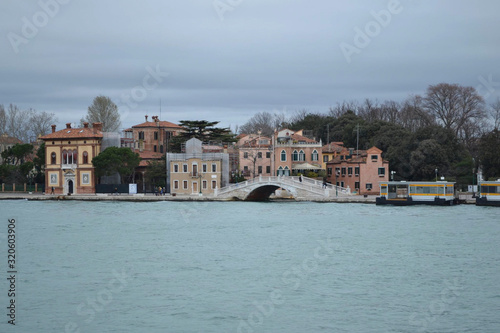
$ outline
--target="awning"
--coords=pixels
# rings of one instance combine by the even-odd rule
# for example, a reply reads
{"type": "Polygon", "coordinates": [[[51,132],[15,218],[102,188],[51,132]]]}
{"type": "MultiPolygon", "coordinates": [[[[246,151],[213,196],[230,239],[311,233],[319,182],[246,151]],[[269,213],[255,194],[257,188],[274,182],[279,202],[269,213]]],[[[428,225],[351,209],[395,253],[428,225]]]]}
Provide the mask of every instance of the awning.
{"type": "Polygon", "coordinates": [[[292,170],[320,170],[321,168],[321,166],[313,165],[306,162],[305,163],[301,163],[293,164],[292,166],[292,170]]]}

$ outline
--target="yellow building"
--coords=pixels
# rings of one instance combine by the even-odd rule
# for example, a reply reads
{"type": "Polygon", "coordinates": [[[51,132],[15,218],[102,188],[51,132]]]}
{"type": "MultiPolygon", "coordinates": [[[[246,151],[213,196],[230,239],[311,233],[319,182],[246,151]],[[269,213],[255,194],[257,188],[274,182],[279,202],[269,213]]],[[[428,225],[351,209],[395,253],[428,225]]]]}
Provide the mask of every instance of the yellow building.
{"type": "Polygon", "coordinates": [[[347,151],[347,149],[343,146],[343,142],[332,142],[322,147],[322,169],[326,171],[327,165],[326,167],[327,162],[332,161],[336,156],[340,155],[343,151],[347,151]]]}
{"type": "Polygon", "coordinates": [[[67,123],[65,129],[56,132],[56,125],[52,125],[52,133],[46,135],[40,138],[45,142],[46,163],[45,174],[45,193],[50,194],[54,189],[54,194],[84,194],[95,193],[95,174],[92,159],[100,153],[101,149],[101,144],[103,136],[102,132],[102,123],[93,123],[92,128],[90,128],[88,123],[84,123],[84,128],[71,128],[71,124],[67,123]]]}
{"type": "Polygon", "coordinates": [[[213,194],[215,189],[226,186],[229,180],[229,155],[226,153],[203,153],[201,141],[194,138],[186,141],[186,153],[167,153],[167,193],[188,195],[195,194],[202,195],[213,194]]]}

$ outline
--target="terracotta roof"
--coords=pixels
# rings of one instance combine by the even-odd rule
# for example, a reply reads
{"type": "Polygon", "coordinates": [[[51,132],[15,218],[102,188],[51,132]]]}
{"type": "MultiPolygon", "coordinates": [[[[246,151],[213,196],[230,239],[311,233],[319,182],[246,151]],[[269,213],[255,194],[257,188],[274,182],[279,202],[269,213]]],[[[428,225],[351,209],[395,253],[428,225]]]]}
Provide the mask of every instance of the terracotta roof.
{"type": "Polygon", "coordinates": [[[58,139],[81,138],[103,138],[102,132],[96,129],[92,128],[66,128],[46,135],[41,137],[40,139],[45,140],[58,139]]]}
{"type": "Polygon", "coordinates": [[[322,151],[323,153],[327,152],[331,153],[332,152],[340,152],[344,149],[343,144],[342,142],[332,142],[322,147],[322,151]]]}
{"type": "Polygon", "coordinates": [[[132,126],[132,128],[144,128],[151,127],[158,128],[156,127],[164,128],[168,127],[169,128],[174,128],[183,129],[183,127],[174,123],[173,123],[166,121],[161,121],[157,122],[151,121],[146,121],[146,122],[136,125],[132,126]]]}
{"type": "Polygon", "coordinates": [[[22,141],[14,137],[11,137],[6,134],[2,134],[0,137],[0,144],[14,144],[19,143],[17,144],[22,144],[22,141]]]}
{"type": "Polygon", "coordinates": [[[123,131],[125,132],[131,132],[134,130],[132,128],[128,128],[123,131]]]}
{"type": "Polygon", "coordinates": [[[291,137],[294,140],[296,140],[300,142],[315,143],[317,143],[318,142],[314,140],[301,135],[296,134],[292,134],[291,137]]]}

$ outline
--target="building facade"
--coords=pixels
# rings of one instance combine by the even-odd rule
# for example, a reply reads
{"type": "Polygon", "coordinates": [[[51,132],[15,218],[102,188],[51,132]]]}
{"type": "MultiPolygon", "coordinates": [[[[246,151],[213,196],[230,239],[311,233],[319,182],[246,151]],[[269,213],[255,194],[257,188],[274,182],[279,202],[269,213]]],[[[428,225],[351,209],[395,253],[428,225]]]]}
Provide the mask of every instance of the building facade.
{"type": "Polygon", "coordinates": [[[52,133],[46,135],[40,138],[45,142],[46,165],[45,172],[45,193],[52,193],[52,187],[54,190],[54,194],[86,194],[95,193],[96,176],[94,168],[91,160],[101,152],[101,144],[103,136],[102,131],[102,123],[93,123],[92,128],[90,128],[88,123],[84,123],[84,128],[72,128],[69,122],[64,130],[56,131],[56,125],[52,125],[52,133]]]}
{"type": "Polygon", "coordinates": [[[278,176],[288,176],[294,174],[305,174],[309,172],[320,172],[322,169],[322,143],[302,135],[302,131],[293,131],[289,129],[284,129],[274,134],[274,144],[275,174],[278,176]]]}
{"type": "Polygon", "coordinates": [[[382,158],[382,151],[375,146],[367,150],[357,151],[350,149],[344,149],[332,160],[327,163],[327,178],[329,182],[338,186],[349,188],[361,195],[379,195],[379,181],[388,181],[389,167],[389,162],[382,158]]]}
{"type": "Polygon", "coordinates": [[[271,176],[273,172],[274,158],[274,153],[272,143],[272,139],[268,137],[262,136],[259,134],[250,134],[241,136],[236,144],[239,150],[239,166],[243,176],[246,178],[253,178],[260,175],[267,176],[271,176]]]}
{"type": "Polygon", "coordinates": [[[193,138],[186,142],[185,153],[167,153],[167,193],[189,195],[202,195],[213,194],[216,189],[226,186],[229,182],[229,156],[227,153],[203,152],[203,146],[200,140],[193,138]]]}

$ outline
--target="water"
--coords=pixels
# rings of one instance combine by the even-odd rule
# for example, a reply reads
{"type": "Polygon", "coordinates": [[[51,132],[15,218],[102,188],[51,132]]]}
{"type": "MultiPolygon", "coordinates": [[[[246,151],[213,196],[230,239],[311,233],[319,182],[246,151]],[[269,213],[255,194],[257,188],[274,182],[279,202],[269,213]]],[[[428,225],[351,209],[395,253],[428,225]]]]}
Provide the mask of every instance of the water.
{"type": "Polygon", "coordinates": [[[500,332],[500,326],[500,209],[492,207],[459,206],[451,207],[396,207],[354,204],[210,202],[159,202],[153,203],[0,201],[0,306],[2,310],[0,332],[363,332],[500,332]],[[4,277],[7,270],[7,218],[16,218],[17,279],[16,284],[16,327],[7,324],[8,282],[4,277]]]}

